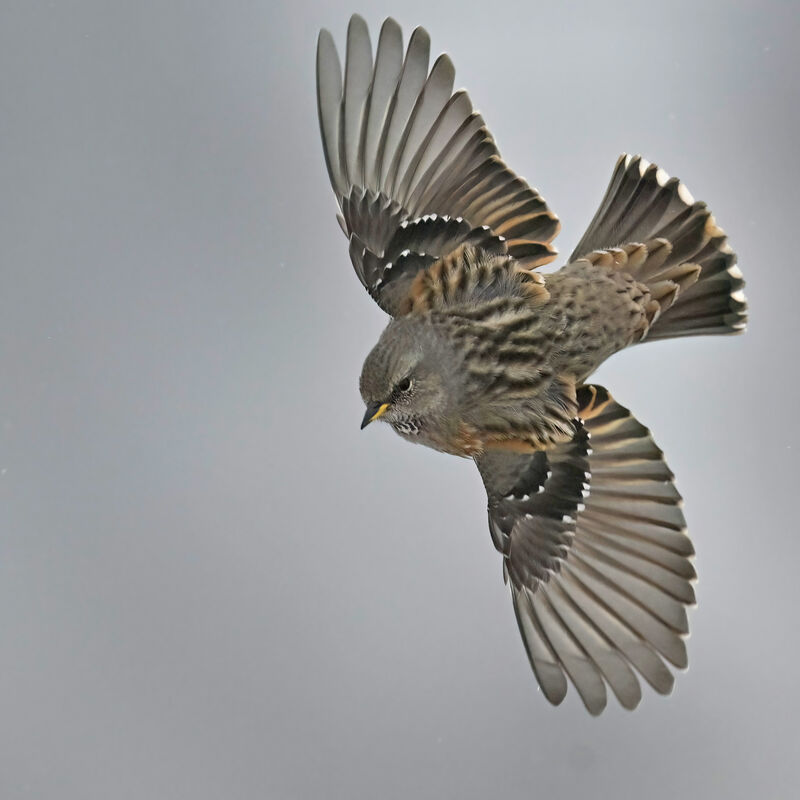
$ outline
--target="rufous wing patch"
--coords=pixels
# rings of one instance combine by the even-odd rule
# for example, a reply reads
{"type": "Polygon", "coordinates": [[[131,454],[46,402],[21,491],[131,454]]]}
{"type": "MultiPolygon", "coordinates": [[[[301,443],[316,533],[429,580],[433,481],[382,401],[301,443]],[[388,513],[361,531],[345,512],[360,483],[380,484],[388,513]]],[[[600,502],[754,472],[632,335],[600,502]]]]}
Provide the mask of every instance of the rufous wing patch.
{"type": "Polygon", "coordinates": [[[457,306],[468,302],[479,294],[484,297],[496,287],[497,293],[524,298],[537,305],[545,303],[550,297],[543,276],[521,266],[511,257],[506,254],[496,254],[468,245],[462,245],[417,274],[412,283],[406,299],[400,308],[400,315],[414,312],[421,313],[431,310],[457,306]]]}

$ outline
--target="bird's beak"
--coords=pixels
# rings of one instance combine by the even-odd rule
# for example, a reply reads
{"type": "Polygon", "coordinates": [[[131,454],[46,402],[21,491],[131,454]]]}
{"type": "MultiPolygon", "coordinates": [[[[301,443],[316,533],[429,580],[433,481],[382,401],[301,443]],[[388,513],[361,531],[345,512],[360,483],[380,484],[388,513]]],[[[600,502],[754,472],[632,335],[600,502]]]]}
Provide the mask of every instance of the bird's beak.
{"type": "Polygon", "coordinates": [[[360,427],[362,430],[371,422],[381,417],[389,407],[389,403],[375,403],[368,406],[360,427]]]}

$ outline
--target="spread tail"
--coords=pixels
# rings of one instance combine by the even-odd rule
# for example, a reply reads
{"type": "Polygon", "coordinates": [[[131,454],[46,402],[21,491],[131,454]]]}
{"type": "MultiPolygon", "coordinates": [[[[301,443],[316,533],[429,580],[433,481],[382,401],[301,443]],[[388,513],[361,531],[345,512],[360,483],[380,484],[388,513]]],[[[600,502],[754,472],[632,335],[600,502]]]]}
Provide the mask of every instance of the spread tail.
{"type": "Polygon", "coordinates": [[[640,156],[622,155],[618,161],[605,195],[596,214],[569,260],[609,261],[625,269],[650,289],[653,305],[650,326],[644,341],[692,335],[740,333],[745,329],[747,311],[742,274],[736,265],[736,255],[727,244],[725,232],[717,226],[705,203],[694,201],[686,186],[640,156]]]}

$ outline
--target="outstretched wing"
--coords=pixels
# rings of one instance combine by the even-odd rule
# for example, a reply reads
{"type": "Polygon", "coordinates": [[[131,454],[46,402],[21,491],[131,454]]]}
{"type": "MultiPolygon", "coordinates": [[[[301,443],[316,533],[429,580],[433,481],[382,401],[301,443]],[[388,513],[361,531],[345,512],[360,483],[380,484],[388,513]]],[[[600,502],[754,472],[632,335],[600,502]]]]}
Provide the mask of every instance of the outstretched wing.
{"type": "Polygon", "coordinates": [[[350,254],[359,279],[383,309],[394,315],[414,274],[462,244],[480,246],[495,252],[507,252],[529,268],[552,261],[556,253],[550,244],[560,224],[537,191],[506,167],[486,126],[464,90],[453,92],[454,69],[449,57],[441,54],[429,71],[430,38],[423,28],[414,30],[404,55],[401,28],[391,17],[383,23],[374,57],[366,22],[354,14],[348,28],[344,76],[332,36],[326,29],[320,33],[317,52],[317,87],[320,128],[328,172],[340,209],[340,223],[350,242],[350,254]]]}
{"type": "Polygon", "coordinates": [[[687,666],[684,637],[688,632],[686,606],[694,603],[692,551],[672,474],[646,428],[601,387],[583,386],[578,391],[579,413],[572,442],[526,455],[488,452],[476,460],[489,496],[489,525],[495,545],[503,555],[518,624],[534,672],[546,698],[556,705],[564,699],[569,677],[590,713],[599,714],[605,706],[607,683],[625,708],[634,708],[642,698],[637,671],[661,694],[670,693],[674,679],[664,660],[680,668],[687,666]]]}

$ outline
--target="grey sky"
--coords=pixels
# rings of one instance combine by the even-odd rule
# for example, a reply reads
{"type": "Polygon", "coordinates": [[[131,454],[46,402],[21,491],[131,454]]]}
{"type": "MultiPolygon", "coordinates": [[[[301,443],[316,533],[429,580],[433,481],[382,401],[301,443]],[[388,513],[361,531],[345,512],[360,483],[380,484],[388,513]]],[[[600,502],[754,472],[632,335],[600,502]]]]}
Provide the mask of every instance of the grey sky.
{"type": "Polygon", "coordinates": [[[798,472],[798,275],[794,243],[798,206],[798,8],[795,2],[534,3],[530,2],[375,2],[359,9],[344,2],[6,2],[0,8],[0,253],[3,259],[0,310],[0,797],[16,798],[340,798],[627,797],[791,797],[797,790],[799,739],[796,488],[798,472]],[[567,255],[592,215],[620,151],[642,152],[708,202],[739,255],[752,314],[747,336],[659,343],[617,356],[596,376],[652,430],[676,474],[697,552],[699,607],[691,614],[690,667],[668,699],[649,692],[632,716],[611,703],[601,719],[589,718],[573,690],[558,710],[537,695],[486,526],[484,494],[473,465],[408,445],[379,425],[361,433],[357,373],[385,321],[352,274],[318,142],[313,71],[316,30],[328,26],[342,44],[348,17],[358,9],[374,29],[392,13],[406,30],[425,25],[436,52],[447,50],[510,165],[540,189],[564,225],[556,244],[567,255]]]}

